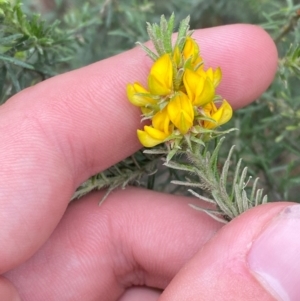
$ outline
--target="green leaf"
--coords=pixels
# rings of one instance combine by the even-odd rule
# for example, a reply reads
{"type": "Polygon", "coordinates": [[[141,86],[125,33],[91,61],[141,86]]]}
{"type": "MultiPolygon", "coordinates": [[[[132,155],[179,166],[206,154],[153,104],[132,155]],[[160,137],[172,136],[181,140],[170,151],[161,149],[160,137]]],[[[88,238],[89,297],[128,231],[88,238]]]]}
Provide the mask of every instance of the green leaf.
{"type": "Polygon", "coordinates": [[[210,159],[210,167],[215,171],[216,171],[218,158],[219,151],[222,144],[225,138],[226,137],[222,137],[217,144],[216,147],[215,147],[210,159]]]}
{"type": "Polygon", "coordinates": [[[156,61],[158,58],[158,56],[147,47],[143,44],[139,42],[135,43],[138,44],[147,54],[153,61],[156,61]]]}
{"type": "Polygon", "coordinates": [[[155,154],[153,155],[162,154],[166,154],[169,152],[165,149],[147,149],[143,150],[143,153],[148,154],[155,154]]]}
{"type": "Polygon", "coordinates": [[[181,164],[176,162],[170,161],[168,161],[163,164],[164,165],[170,168],[184,171],[193,172],[194,172],[194,167],[190,166],[187,164],[181,164]]]}
{"type": "Polygon", "coordinates": [[[222,172],[220,178],[220,183],[226,190],[227,182],[228,172],[229,170],[231,157],[234,150],[235,146],[232,146],[230,150],[226,160],[222,169],[222,172]]]}
{"type": "Polygon", "coordinates": [[[10,65],[9,64],[5,64],[7,71],[8,74],[16,91],[17,92],[21,91],[21,89],[19,81],[14,71],[12,70],[10,65]]]}
{"type": "MultiPolygon", "coordinates": [[[[170,20],[169,19],[169,23],[163,15],[161,18],[161,29],[163,44],[164,48],[166,53],[172,53],[172,44],[171,40],[172,32],[170,35],[169,28],[169,27],[173,25],[169,24],[170,20]]],[[[173,18],[173,22],[174,24],[174,20],[173,18]]],[[[172,20],[171,21],[172,23],[172,20]]]]}
{"type": "Polygon", "coordinates": [[[26,68],[27,69],[34,70],[34,66],[31,65],[15,58],[11,57],[1,54],[0,55],[0,60],[16,65],[20,67],[26,68]]]}
{"type": "MultiPolygon", "coordinates": [[[[0,96],[2,96],[2,95],[6,81],[6,78],[7,70],[5,66],[1,66],[3,67],[0,70],[0,96]]],[[[0,104],[2,100],[3,99],[0,99],[0,104]]]]}
{"type": "Polygon", "coordinates": [[[13,34],[9,36],[2,38],[0,38],[0,44],[4,46],[10,46],[12,42],[13,42],[23,37],[24,35],[20,33],[16,33],[18,34],[13,34]]]}
{"type": "Polygon", "coordinates": [[[189,24],[190,18],[188,15],[188,17],[181,21],[179,26],[177,38],[175,45],[176,46],[178,46],[180,51],[182,51],[183,47],[185,43],[185,38],[187,34],[188,28],[189,30],[189,24]]]}

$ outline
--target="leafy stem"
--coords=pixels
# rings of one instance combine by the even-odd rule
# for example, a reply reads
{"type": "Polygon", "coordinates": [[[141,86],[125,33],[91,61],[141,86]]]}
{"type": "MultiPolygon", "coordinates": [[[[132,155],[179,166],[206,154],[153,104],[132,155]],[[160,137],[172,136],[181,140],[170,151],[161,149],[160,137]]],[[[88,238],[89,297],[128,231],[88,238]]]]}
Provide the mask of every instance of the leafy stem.
{"type": "Polygon", "coordinates": [[[171,182],[176,185],[182,185],[193,188],[188,191],[198,198],[207,202],[215,204],[216,208],[215,210],[199,208],[193,205],[194,208],[204,211],[218,221],[227,222],[250,208],[267,202],[267,196],[263,196],[263,189],[257,189],[258,178],[253,181],[251,190],[248,187],[251,182],[251,177],[247,177],[247,167],[241,169],[241,159],[236,165],[232,183],[230,185],[228,180],[232,154],[234,150],[234,145],[230,150],[222,168],[219,172],[217,168],[219,151],[225,137],[222,137],[212,152],[211,152],[206,144],[200,153],[196,148],[193,149],[197,151],[187,150],[186,155],[186,161],[182,163],[171,161],[164,164],[168,167],[174,169],[187,171],[192,176],[196,177],[196,182],[187,177],[185,181],[175,180],[171,182]],[[197,188],[207,193],[204,197],[194,190],[197,188]]]}
{"type": "Polygon", "coordinates": [[[157,165],[161,158],[161,154],[150,155],[146,154],[141,151],[138,151],[133,155],[107,169],[104,171],[97,174],[90,178],[79,187],[76,191],[72,198],[72,200],[79,198],[94,190],[99,190],[104,188],[108,188],[105,194],[100,201],[101,204],[112,191],[118,188],[124,188],[128,185],[133,185],[138,183],[143,177],[148,176],[148,187],[152,188],[154,181],[153,175],[157,172],[157,165]]]}
{"type": "Polygon", "coordinates": [[[278,35],[274,40],[277,45],[290,31],[294,29],[297,24],[297,22],[300,18],[300,14],[299,10],[289,18],[287,22],[282,28],[278,35]]]}

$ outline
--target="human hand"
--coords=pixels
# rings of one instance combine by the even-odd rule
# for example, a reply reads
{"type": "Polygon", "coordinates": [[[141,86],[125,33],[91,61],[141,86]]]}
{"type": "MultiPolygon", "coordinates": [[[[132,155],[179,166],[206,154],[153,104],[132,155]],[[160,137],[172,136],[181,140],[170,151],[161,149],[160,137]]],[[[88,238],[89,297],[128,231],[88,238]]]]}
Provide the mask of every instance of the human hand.
{"type": "MultiPolygon", "coordinates": [[[[141,83],[145,82],[150,62],[138,47],[125,53],[72,72],[49,79],[16,95],[0,108],[1,162],[0,176],[1,180],[0,271],[4,275],[0,280],[0,300],[48,301],[87,300],[118,300],[128,287],[135,285],[166,289],[159,300],[274,300],[273,293],[253,272],[264,263],[280,261],[280,240],[275,246],[271,240],[275,235],[270,235],[266,238],[267,244],[264,248],[269,256],[268,261],[263,258],[263,249],[257,255],[262,238],[251,244],[262,233],[273,218],[282,222],[290,213],[276,217],[290,203],[274,203],[251,210],[224,227],[204,214],[189,207],[192,198],[167,195],[135,188],[114,192],[100,207],[96,206],[103,192],[96,192],[68,205],[69,201],[77,186],[89,177],[130,155],[140,147],[135,134],[140,124],[139,111],[126,100],[125,89],[126,83],[139,79],[141,83]],[[277,249],[270,251],[267,246],[277,249]]],[[[257,27],[246,25],[234,25],[196,31],[193,36],[201,45],[201,53],[208,66],[221,67],[224,75],[219,91],[236,109],[248,104],[264,91],[272,81],[276,68],[277,53],[273,43],[266,33],[257,27]]],[[[124,294],[121,300],[157,300],[159,292],[136,289],[124,294]]],[[[292,280],[298,279],[300,266],[288,283],[278,279],[287,268],[280,263],[269,273],[282,284],[282,290],[297,289],[292,280]]],[[[290,224],[296,227],[297,218],[292,218],[290,224]]],[[[290,253],[291,260],[296,265],[295,255],[290,253]]],[[[296,250],[298,241],[291,241],[296,250]]],[[[296,298],[290,290],[291,301],[296,298]]]]}

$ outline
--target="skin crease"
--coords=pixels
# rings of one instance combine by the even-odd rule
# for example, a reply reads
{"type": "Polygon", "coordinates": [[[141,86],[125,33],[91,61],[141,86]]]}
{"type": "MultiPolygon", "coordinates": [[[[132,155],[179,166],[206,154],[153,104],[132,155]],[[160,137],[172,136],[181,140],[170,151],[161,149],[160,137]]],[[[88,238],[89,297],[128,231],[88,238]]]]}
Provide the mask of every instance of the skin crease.
{"type": "MultiPolygon", "coordinates": [[[[113,193],[101,207],[96,206],[102,193],[94,193],[68,206],[69,199],[78,185],[93,174],[119,161],[136,151],[140,146],[136,137],[136,129],[140,127],[140,112],[126,100],[125,83],[138,81],[145,85],[150,62],[141,49],[136,48],[127,52],[80,69],[47,80],[16,95],[0,108],[0,156],[1,164],[0,175],[2,182],[0,197],[0,272],[7,278],[0,278],[0,300],[21,300],[25,301],[52,300],[113,300],[126,301],[143,300],[148,301],[157,299],[158,292],[139,288],[124,291],[131,286],[146,286],[165,289],[174,278],[160,300],[175,300],[176,296],[181,296],[181,300],[191,300],[201,292],[185,288],[199,277],[209,294],[205,300],[219,300],[213,297],[216,292],[214,281],[205,282],[200,272],[216,265],[209,255],[205,263],[201,260],[201,252],[218,254],[218,264],[222,264],[222,252],[217,252],[226,243],[227,233],[244,238],[243,226],[253,220],[252,231],[245,233],[245,239],[235,245],[232,255],[245,249],[245,242],[250,241],[276,213],[288,204],[276,203],[250,211],[215,234],[222,226],[202,213],[191,209],[187,204],[199,202],[191,198],[165,195],[160,193],[133,188],[113,193]],[[188,264],[178,273],[188,260],[200,265],[201,271],[188,264]],[[264,214],[265,218],[257,222],[257,213],[264,214]]],[[[236,109],[247,105],[261,94],[271,83],[276,70],[277,60],[277,51],[270,37],[261,28],[251,25],[232,25],[196,31],[193,36],[200,45],[202,54],[207,66],[222,67],[223,79],[218,91],[236,109]]],[[[259,300],[274,300],[250,275],[248,269],[239,267],[251,289],[243,300],[250,300],[251,292],[258,292],[259,300]]],[[[242,287],[223,285],[222,295],[237,293],[242,294],[242,287]]],[[[220,273],[221,283],[226,283],[225,273],[220,273]]],[[[246,264],[241,260],[242,267],[246,264]]]]}

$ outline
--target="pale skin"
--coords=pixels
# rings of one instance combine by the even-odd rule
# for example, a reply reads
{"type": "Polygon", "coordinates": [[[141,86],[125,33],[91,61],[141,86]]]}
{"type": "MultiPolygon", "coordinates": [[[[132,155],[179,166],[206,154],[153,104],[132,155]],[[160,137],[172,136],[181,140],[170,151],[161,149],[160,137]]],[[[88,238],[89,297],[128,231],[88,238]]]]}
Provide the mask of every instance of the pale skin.
{"type": "MultiPolygon", "coordinates": [[[[16,95],[0,108],[0,177],[1,181],[0,200],[0,273],[0,301],[7,301],[57,301],[86,301],[103,300],[107,301],[230,300],[277,300],[253,276],[246,265],[247,247],[273,217],[290,203],[276,203],[258,207],[225,226],[188,206],[191,198],[163,194],[137,188],[131,188],[114,192],[101,207],[97,205],[103,192],[95,192],[73,203],[68,203],[77,186],[93,174],[103,170],[133,153],[141,147],[136,136],[136,129],[141,126],[139,110],[128,102],[125,91],[126,83],[138,81],[145,84],[151,62],[139,47],[122,54],[53,78],[27,89],[16,95]],[[239,261],[233,260],[238,253],[239,261]],[[128,289],[133,286],[142,286],[138,288],[128,289]]],[[[259,27],[248,25],[233,25],[195,31],[193,36],[200,45],[203,58],[208,66],[222,67],[223,79],[218,91],[236,109],[246,106],[264,92],[273,80],[277,65],[277,51],[270,37],[259,27]]]]}

